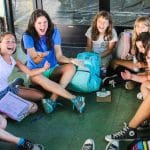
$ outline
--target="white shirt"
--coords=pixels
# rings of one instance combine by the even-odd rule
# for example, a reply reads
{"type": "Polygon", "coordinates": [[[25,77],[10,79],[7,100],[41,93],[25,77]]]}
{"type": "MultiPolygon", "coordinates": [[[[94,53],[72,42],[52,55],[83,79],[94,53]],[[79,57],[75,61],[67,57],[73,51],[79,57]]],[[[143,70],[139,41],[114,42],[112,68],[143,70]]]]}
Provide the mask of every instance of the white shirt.
{"type": "Polygon", "coordinates": [[[0,91],[1,91],[8,87],[9,84],[8,79],[11,74],[13,70],[15,65],[16,65],[16,61],[15,60],[11,55],[10,59],[11,57],[11,65],[6,62],[0,54],[0,91]]]}
{"type": "MultiPolygon", "coordinates": [[[[93,45],[92,50],[97,53],[100,54],[106,50],[107,50],[107,49],[109,42],[114,42],[118,41],[117,33],[116,32],[114,28],[112,30],[112,37],[111,41],[106,41],[103,39],[97,39],[96,41],[92,41],[93,43],[93,45]]],[[[90,40],[91,38],[91,29],[93,28],[90,27],[85,34],[85,36],[89,38],[90,40]]]]}

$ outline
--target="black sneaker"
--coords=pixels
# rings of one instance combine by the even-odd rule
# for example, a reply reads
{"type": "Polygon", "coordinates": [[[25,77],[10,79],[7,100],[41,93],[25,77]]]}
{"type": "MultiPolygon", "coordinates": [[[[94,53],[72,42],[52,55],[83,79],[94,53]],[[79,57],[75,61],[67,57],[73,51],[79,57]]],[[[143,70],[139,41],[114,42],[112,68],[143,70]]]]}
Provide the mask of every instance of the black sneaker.
{"type": "Polygon", "coordinates": [[[116,77],[118,77],[116,73],[115,75],[108,77],[110,76],[105,77],[102,81],[104,86],[110,86],[115,87],[116,85],[116,80],[115,82],[116,77]]]}
{"type": "Polygon", "coordinates": [[[18,150],[44,150],[44,146],[40,144],[34,144],[30,141],[26,139],[25,140],[23,144],[18,146],[17,149],[18,150]]]}
{"type": "Polygon", "coordinates": [[[136,129],[140,130],[149,129],[150,127],[150,120],[146,120],[136,129]]]}
{"type": "Polygon", "coordinates": [[[18,150],[32,150],[34,144],[30,141],[26,139],[25,140],[23,144],[18,146],[18,150]]]}
{"type": "Polygon", "coordinates": [[[111,135],[107,135],[105,136],[105,140],[109,142],[113,140],[115,140],[122,141],[120,140],[128,141],[132,140],[136,138],[137,138],[137,133],[136,129],[128,127],[126,123],[124,123],[124,125],[123,129],[122,129],[119,131],[111,135]]]}
{"type": "Polygon", "coordinates": [[[23,86],[24,84],[24,79],[20,78],[15,78],[11,83],[12,86],[16,86],[19,85],[23,86]]]}

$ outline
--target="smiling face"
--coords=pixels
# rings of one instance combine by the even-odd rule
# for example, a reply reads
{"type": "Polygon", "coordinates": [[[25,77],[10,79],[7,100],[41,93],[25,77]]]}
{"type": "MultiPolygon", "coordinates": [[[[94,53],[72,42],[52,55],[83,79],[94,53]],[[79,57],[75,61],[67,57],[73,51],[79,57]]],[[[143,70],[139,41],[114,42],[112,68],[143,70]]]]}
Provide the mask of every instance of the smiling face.
{"type": "Polygon", "coordinates": [[[48,28],[48,21],[46,17],[44,16],[40,16],[42,17],[38,17],[35,22],[34,24],[36,32],[37,32],[40,37],[46,34],[46,32],[48,28]]]}
{"type": "Polygon", "coordinates": [[[148,32],[149,30],[148,26],[145,25],[144,22],[140,22],[136,24],[138,25],[135,26],[135,28],[137,35],[138,35],[143,32],[148,32]]]}
{"type": "Polygon", "coordinates": [[[107,29],[109,26],[109,20],[106,19],[102,16],[98,18],[97,21],[97,28],[100,33],[104,34],[107,29]]]}
{"type": "Polygon", "coordinates": [[[15,52],[16,46],[16,41],[15,37],[11,34],[7,34],[1,39],[0,46],[0,53],[3,54],[7,54],[11,55],[15,52]]]}

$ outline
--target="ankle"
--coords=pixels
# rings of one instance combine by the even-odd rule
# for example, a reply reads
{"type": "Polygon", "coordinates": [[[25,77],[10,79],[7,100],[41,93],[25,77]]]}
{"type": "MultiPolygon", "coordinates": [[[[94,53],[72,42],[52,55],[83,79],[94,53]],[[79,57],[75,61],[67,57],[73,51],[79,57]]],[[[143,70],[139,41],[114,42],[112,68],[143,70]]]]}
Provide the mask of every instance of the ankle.
{"type": "Polygon", "coordinates": [[[26,141],[25,140],[24,138],[20,138],[17,144],[18,145],[24,145],[22,144],[26,141]]]}

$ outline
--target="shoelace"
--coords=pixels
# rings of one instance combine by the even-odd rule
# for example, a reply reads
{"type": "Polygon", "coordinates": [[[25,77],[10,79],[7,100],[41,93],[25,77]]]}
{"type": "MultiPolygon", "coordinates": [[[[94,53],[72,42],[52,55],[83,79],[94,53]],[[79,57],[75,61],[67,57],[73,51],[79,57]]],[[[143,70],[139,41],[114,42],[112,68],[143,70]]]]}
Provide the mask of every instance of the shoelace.
{"type": "Polygon", "coordinates": [[[92,150],[93,148],[94,147],[90,144],[86,144],[85,146],[84,144],[83,150],[92,150]]]}
{"type": "Polygon", "coordinates": [[[124,135],[129,129],[126,123],[124,123],[124,125],[123,129],[118,132],[113,134],[113,137],[116,138],[124,136],[124,135]]]}
{"type": "Polygon", "coordinates": [[[109,83],[114,89],[116,82],[114,80],[110,80],[109,83]]]}

